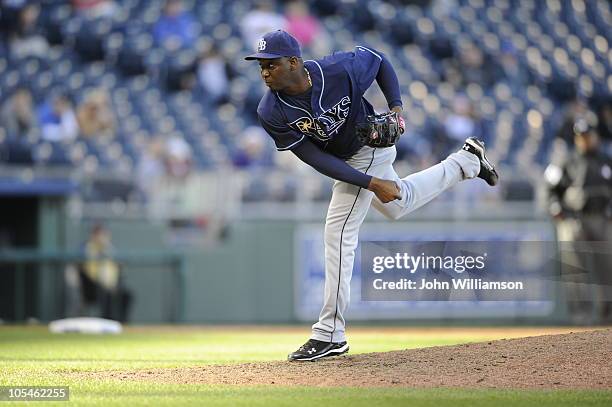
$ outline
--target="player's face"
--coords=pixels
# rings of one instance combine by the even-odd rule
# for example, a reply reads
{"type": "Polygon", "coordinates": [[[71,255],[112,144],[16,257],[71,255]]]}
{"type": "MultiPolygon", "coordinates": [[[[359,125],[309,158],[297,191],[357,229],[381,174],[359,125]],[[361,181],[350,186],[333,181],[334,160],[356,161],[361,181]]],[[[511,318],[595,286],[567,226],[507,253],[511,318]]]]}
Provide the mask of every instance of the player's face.
{"type": "Polygon", "coordinates": [[[277,91],[283,90],[292,84],[291,75],[291,65],[288,58],[284,57],[283,58],[269,59],[262,59],[258,60],[260,67],[261,76],[267,86],[271,89],[277,91]]]}

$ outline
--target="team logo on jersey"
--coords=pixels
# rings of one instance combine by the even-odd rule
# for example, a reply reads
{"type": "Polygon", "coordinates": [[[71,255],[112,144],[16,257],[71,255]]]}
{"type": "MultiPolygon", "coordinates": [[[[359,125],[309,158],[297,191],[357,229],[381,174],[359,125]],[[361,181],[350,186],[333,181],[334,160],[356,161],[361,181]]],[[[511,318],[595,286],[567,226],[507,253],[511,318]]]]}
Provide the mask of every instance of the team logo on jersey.
{"type": "Polygon", "coordinates": [[[321,141],[326,141],[330,138],[316,121],[309,117],[304,116],[290,123],[289,126],[301,132],[302,133],[321,141]]]}
{"type": "Polygon", "coordinates": [[[263,39],[260,39],[257,45],[258,52],[259,51],[263,51],[265,50],[267,45],[266,41],[262,38],[263,39]]]}
{"type": "Polygon", "coordinates": [[[345,96],[332,108],[323,113],[322,115],[317,118],[322,125],[325,129],[328,136],[330,136],[337,132],[340,127],[345,123],[349,113],[351,101],[349,96],[345,96]]]}

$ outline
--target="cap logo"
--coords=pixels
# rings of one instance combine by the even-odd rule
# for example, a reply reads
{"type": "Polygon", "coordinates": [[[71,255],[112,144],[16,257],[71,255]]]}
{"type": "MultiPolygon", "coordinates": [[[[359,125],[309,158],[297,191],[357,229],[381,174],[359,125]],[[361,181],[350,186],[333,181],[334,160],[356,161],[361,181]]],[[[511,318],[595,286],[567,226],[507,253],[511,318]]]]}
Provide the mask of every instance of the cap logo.
{"type": "Polygon", "coordinates": [[[259,52],[260,51],[264,51],[266,49],[266,45],[267,45],[265,40],[264,39],[260,39],[257,46],[259,52]]]}

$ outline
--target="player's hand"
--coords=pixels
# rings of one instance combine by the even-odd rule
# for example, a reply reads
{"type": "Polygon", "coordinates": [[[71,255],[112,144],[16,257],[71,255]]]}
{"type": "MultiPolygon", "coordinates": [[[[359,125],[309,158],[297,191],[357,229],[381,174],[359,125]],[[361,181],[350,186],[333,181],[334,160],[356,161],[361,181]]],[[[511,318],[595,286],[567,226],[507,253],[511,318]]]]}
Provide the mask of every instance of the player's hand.
{"type": "Polygon", "coordinates": [[[398,115],[399,125],[402,135],[405,131],[405,122],[403,118],[402,117],[403,107],[401,106],[396,106],[392,108],[391,111],[397,113],[398,115]]]}
{"type": "Polygon", "coordinates": [[[368,189],[373,192],[381,202],[386,203],[396,200],[401,199],[401,192],[397,184],[393,181],[372,177],[368,189]]]}

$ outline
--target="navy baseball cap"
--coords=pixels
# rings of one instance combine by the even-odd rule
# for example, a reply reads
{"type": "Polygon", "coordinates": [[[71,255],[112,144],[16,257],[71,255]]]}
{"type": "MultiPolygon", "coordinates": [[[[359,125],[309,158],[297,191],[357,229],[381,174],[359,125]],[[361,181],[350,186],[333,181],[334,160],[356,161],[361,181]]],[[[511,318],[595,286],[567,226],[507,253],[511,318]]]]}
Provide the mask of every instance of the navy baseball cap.
{"type": "Polygon", "coordinates": [[[277,30],[266,34],[257,42],[257,52],[246,57],[245,60],[266,59],[273,59],[283,57],[289,57],[294,56],[301,57],[300,45],[296,39],[288,33],[282,30],[277,30]]]}

